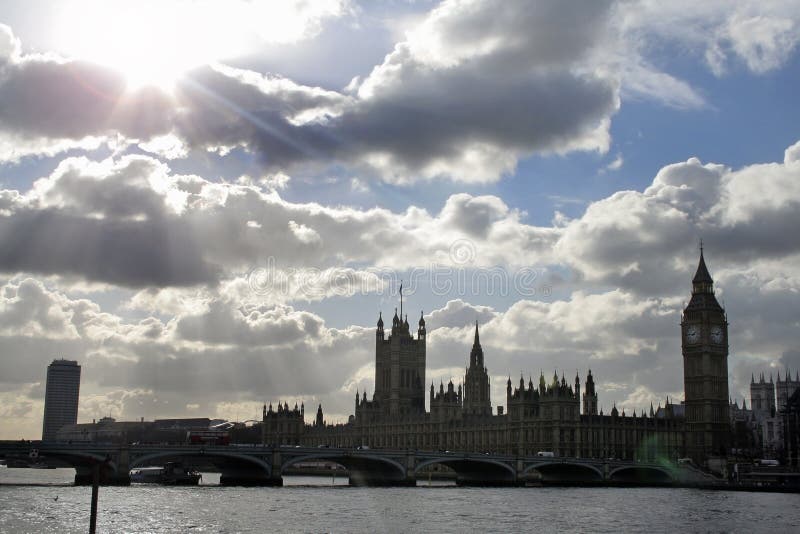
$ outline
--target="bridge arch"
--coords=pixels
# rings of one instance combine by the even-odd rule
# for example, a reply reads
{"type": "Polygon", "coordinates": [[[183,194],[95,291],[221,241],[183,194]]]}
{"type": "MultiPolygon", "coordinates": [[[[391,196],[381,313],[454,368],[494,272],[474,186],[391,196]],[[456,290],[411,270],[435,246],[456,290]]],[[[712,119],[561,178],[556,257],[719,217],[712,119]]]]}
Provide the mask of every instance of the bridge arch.
{"type": "Polygon", "coordinates": [[[237,453],[230,451],[205,450],[201,452],[197,451],[173,451],[156,452],[132,458],[130,462],[130,468],[136,468],[151,465],[155,462],[173,461],[177,459],[190,460],[195,460],[195,462],[189,461],[187,464],[198,463],[197,459],[201,459],[205,462],[213,464],[215,459],[221,459],[230,463],[247,466],[260,468],[267,477],[272,476],[272,467],[270,463],[256,456],[252,455],[237,453]]]}
{"type": "Polygon", "coordinates": [[[346,453],[327,453],[321,452],[319,453],[303,454],[289,458],[282,463],[281,469],[284,470],[294,464],[299,462],[321,460],[337,463],[349,468],[347,463],[358,463],[359,459],[367,460],[394,467],[398,473],[405,475],[405,468],[403,464],[392,458],[377,455],[367,454],[362,454],[354,455],[346,453]]]}
{"type": "Polygon", "coordinates": [[[610,481],[635,484],[672,483],[675,479],[674,475],[667,469],[657,466],[632,465],[630,466],[624,466],[611,470],[608,477],[610,481]]]}
{"type": "Polygon", "coordinates": [[[406,475],[406,468],[402,463],[393,458],[375,454],[352,453],[347,451],[339,452],[330,451],[324,452],[314,453],[301,453],[295,456],[290,456],[282,462],[281,473],[296,463],[319,460],[332,462],[342,465],[349,471],[351,485],[365,486],[409,484],[414,481],[409,481],[406,475]]]}
{"type": "Polygon", "coordinates": [[[457,484],[478,486],[511,485],[517,483],[517,474],[514,467],[502,461],[488,458],[462,457],[445,457],[428,458],[418,463],[415,468],[415,475],[418,476],[425,467],[438,464],[446,466],[455,471],[457,484]]]}
{"type": "Polygon", "coordinates": [[[560,460],[562,461],[536,462],[529,465],[522,471],[521,476],[531,475],[531,471],[536,471],[542,476],[542,482],[558,483],[561,482],[599,482],[604,480],[604,475],[601,469],[591,464],[579,462],[560,460]]]}
{"type": "Polygon", "coordinates": [[[108,466],[113,473],[117,473],[118,466],[114,459],[103,454],[86,452],[51,450],[40,451],[40,455],[49,459],[54,459],[76,469],[76,471],[85,471],[95,464],[102,464],[108,466]]]}

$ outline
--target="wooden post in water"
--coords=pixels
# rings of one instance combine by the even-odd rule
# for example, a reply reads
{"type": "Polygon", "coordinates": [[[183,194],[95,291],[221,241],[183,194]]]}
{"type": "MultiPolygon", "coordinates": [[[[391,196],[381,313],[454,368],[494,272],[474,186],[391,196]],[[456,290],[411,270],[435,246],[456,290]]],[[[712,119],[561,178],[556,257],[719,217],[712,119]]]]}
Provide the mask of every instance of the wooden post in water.
{"type": "Polygon", "coordinates": [[[97,507],[98,501],[98,496],[100,473],[100,467],[99,463],[95,461],[92,467],[92,489],[89,534],[96,534],[97,507]]]}

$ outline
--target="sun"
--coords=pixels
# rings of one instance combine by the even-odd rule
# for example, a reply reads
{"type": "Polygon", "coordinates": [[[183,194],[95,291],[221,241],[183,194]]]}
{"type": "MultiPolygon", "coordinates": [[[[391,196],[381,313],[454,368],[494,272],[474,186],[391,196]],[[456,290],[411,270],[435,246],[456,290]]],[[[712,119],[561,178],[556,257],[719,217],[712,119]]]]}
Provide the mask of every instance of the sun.
{"type": "Polygon", "coordinates": [[[59,51],[71,57],[87,60],[111,67],[124,75],[130,88],[154,86],[169,90],[183,73],[189,69],[240,53],[243,47],[242,37],[231,29],[236,26],[222,22],[218,4],[185,0],[124,2],[109,0],[74,0],[63,4],[57,17],[54,32],[59,51]]]}

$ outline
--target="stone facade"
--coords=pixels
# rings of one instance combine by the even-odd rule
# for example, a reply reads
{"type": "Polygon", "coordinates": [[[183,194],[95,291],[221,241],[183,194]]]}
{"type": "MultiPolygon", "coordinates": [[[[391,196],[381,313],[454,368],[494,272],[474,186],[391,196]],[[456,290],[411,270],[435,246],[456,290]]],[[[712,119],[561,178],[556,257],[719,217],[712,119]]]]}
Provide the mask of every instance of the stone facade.
{"type": "MultiPolygon", "coordinates": [[[[425,411],[421,385],[425,377],[426,322],[420,318],[416,339],[410,332],[408,320],[395,312],[390,336],[386,337],[382,316],[377,322],[375,392],[369,400],[366,391],[355,393],[354,413],[346,424],[324,424],[321,405],[313,425],[301,425],[301,418],[285,406],[283,418],[293,418],[295,431],[288,433],[265,432],[266,442],[317,446],[462,451],[528,455],[544,452],[560,456],[638,460],[674,459],[691,455],[698,463],[727,452],[730,443],[731,425],[729,416],[727,370],[727,323],[725,313],[714,297],[713,284],[701,251],[700,262],[693,282],[692,299],[683,314],[681,326],[686,404],[667,403],[663,408],[625,415],[614,406],[608,415],[599,410],[594,375],[589,371],[582,386],[578,374],[571,383],[557,373],[548,381],[541,373],[537,385],[521,377],[517,386],[508,378],[505,405],[492,412],[489,377],[477,325],[463,384],[430,384],[429,411],[425,411]]],[[[265,409],[265,424],[271,418],[265,409]]]]}
{"type": "MultiPolygon", "coordinates": [[[[272,445],[300,445],[306,426],[304,422],[304,404],[299,407],[295,404],[292,410],[285,401],[282,405],[279,401],[275,410],[270,402],[269,408],[264,405],[262,416],[262,443],[272,445]]],[[[317,414],[318,420],[322,415],[321,405],[317,414]]]]}
{"type": "Polygon", "coordinates": [[[688,455],[700,464],[709,456],[722,456],[726,454],[730,443],[730,429],[727,358],[728,346],[727,318],[724,310],[719,304],[714,294],[713,281],[706,266],[701,246],[700,262],[692,282],[692,295],[689,303],[683,313],[681,324],[684,371],[684,389],[686,413],[687,449],[688,455]]]}
{"type": "Polygon", "coordinates": [[[781,380],[780,372],[778,372],[776,383],[776,389],[777,411],[783,411],[786,407],[791,396],[800,388],[800,374],[796,370],[794,381],[791,377],[790,369],[786,368],[785,378],[781,380]]]}
{"type": "Polygon", "coordinates": [[[752,416],[755,422],[760,455],[769,458],[782,458],[789,452],[786,448],[786,432],[784,412],[793,394],[800,389],[800,377],[797,372],[793,380],[790,371],[787,367],[783,380],[779,371],[775,380],[771,373],[768,380],[763,372],[757,379],[752,375],[750,387],[752,416]]]}

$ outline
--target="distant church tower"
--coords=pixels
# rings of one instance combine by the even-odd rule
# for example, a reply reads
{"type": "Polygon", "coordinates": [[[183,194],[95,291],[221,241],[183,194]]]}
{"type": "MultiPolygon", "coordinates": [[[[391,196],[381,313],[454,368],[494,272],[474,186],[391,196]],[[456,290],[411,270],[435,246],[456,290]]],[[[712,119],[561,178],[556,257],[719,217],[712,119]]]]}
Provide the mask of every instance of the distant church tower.
{"type": "Polygon", "coordinates": [[[728,372],[727,360],[728,351],[727,315],[714,296],[713,281],[706,266],[701,245],[699,265],[692,282],[692,298],[683,313],[681,321],[687,439],[687,453],[698,462],[702,462],[706,457],[726,454],[729,444],[730,425],[728,412],[729,407],[728,372]]]}
{"type": "Polygon", "coordinates": [[[425,394],[424,390],[426,362],[426,333],[425,322],[421,315],[419,322],[417,339],[414,339],[410,331],[407,317],[402,321],[402,285],[401,288],[401,312],[398,318],[397,309],[393,318],[391,334],[385,339],[383,318],[378,319],[376,335],[375,388],[373,401],[377,401],[378,409],[382,415],[397,416],[402,415],[421,414],[425,412],[425,394]]]}
{"type": "Polygon", "coordinates": [[[490,399],[490,389],[489,378],[487,369],[484,365],[484,356],[479,338],[478,324],[476,320],[473,348],[470,355],[470,364],[466,371],[464,396],[463,405],[463,413],[466,415],[479,415],[483,416],[492,414],[492,409],[490,399]]]}

